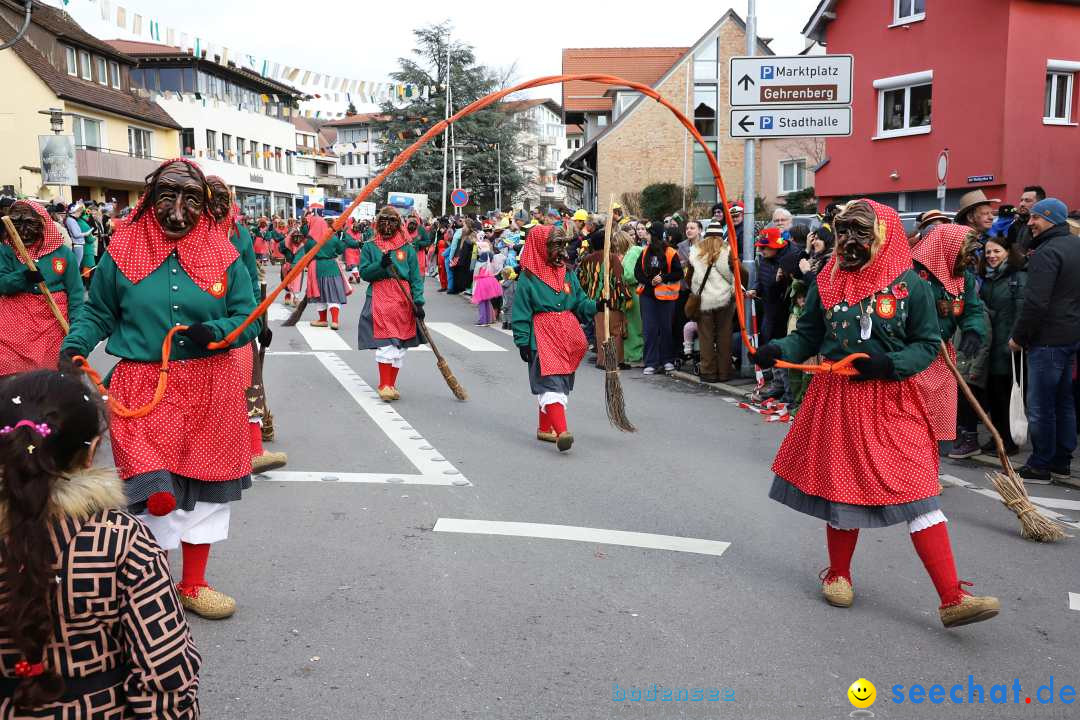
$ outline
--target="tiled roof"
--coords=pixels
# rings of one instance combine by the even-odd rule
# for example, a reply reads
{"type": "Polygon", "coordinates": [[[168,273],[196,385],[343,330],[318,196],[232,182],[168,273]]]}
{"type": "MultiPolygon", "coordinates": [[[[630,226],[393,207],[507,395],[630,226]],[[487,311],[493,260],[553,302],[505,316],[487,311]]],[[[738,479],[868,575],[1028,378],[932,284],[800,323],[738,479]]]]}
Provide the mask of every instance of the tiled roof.
{"type": "MultiPolygon", "coordinates": [[[[57,69],[34,47],[25,41],[20,41],[10,49],[60,98],[108,112],[170,128],[180,127],[167,113],[156,104],[130,93],[71,76],[57,69]]],[[[80,33],[86,35],[65,13],[44,5],[40,6],[43,10],[47,8],[53,13],[43,12],[39,15],[37,2],[32,22],[36,24],[44,17],[52,26],[40,25],[49,32],[55,32],[51,27],[63,27],[66,38],[74,38],[74,26],[80,33]],[[64,15],[66,24],[59,23],[54,16],[58,13],[64,15]]],[[[0,41],[7,41],[14,37],[16,31],[5,21],[0,20],[0,41]]],[[[133,64],[132,59],[106,46],[108,57],[122,59],[125,64],[133,64]]]]}
{"type": "Polygon", "coordinates": [[[120,39],[112,39],[105,42],[120,52],[131,55],[175,55],[184,56],[189,54],[179,47],[162,44],[139,41],[135,41],[120,39]]]}
{"type": "MultiPolygon", "coordinates": [[[[562,74],[602,73],[649,85],[655,84],[690,48],[684,47],[653,47],[649,48],[566,48],[562,54],[562,74]]],[[[566,112],[603,111],[613,109],[613,98],[603,96],[607,86],[587,81],[571,81],[563,83],[563,104],[566,112]]]]}
{"type": "Polygon", "coordinates": [[[322,123],[322,127],[336,127],[358,125],[374,122],[381,122],[390,120],[390,116],[383,113],[359,113],[354,115],[322,123]]]}
{"type": "Polygon", "coordinates": [[[546,105],[555,113],[561,116],[562,110],[561,106],[554,100],[549,98],[534,98],[532,99],[506,101],[498,103],[496,107],[505,112],[512,114],[525,111],[541,105],[546,105]]]}
{"type": "Polygon", "coordinates": [[[579,135],[584,134],[584,127],[579,124],[567,124],[565,130],[566,136],[579,135]]]}

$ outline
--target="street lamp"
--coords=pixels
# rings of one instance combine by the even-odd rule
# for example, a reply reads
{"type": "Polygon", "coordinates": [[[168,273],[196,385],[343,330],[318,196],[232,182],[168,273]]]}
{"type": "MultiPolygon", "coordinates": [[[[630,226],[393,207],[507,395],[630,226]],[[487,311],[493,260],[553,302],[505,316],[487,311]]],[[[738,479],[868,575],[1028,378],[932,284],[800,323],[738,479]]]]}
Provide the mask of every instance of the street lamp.
{"type": "Polygon", "coordinates": [[[65,112],[59,108],[51,108],[47,110],[39,110],[38,113],[49,116],[51,129],[57,135],[62,134],[64,129],[64,116],[74,116],[74,113],[65,112]]]}

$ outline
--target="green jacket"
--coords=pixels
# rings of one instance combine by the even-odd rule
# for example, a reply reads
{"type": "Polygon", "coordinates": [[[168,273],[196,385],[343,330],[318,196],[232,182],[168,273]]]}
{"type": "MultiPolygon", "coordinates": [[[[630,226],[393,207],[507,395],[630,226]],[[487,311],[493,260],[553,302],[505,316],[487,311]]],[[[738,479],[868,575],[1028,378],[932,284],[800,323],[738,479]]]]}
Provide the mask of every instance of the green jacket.
{"type": "MultiPolygon", "coordinates": [[[[54,251],[37,259],[36,264],[45,281],[47,287],[51,293],[66,293],[67,297],[69,322],[73,322],[80,314],[84,304],[85,291],[81,278],[76,256],[72,250],[65,245],[61,245],[54,251]],[[56,272],[55,261],[63,261],[64,271],[61,275],[56,272]]],[[[13,295],[21,293],[41,294],[37,284],[28,284],[25,279],[26,266],[19,260],[13,248],[6,244],[0,244],[0,295],[13,295]]]]}
{"type": "Polygon", "coordinates": [[[249,274],[256,299],[260,291],[260,281],[256,258],[253,245],[253,238],[250,232],[245,226],[234,223],[233,230],[228,238],[240,254],[240,260],[249,274]]]}
{"type": "Polygon", "coordinates": [[[530,272],[523,271],[517,281],[513,304],[511,325],[515,344],[520,347],[528,346],[535,351],[537,347],[533,329],[533,316],[538,313],[566,311],[573,312],[581,322],[591,321],[596,314],[596,302],[588,298],[581,286],[575,273],[567,270],[565,282],[569,285],[569,293],[557,292],[530,272]]]}
{"type": "Polygon", "coordinates": [[[991,278],[985,278],[979,291],[980,298],[984,303],[989,313],[991,327],[989,370],[991,375],[1011,375],[1010,360],[1012,353],[1008,346],[1008,341],[1012,335],[1012,330],[1023,303],[1028,274],[1026,270],[1007,267],[1004,271],[991,278]]]}
{"type": "MultiPolygon", "coordinates": [[[[315,256],[317,278],[327,278],[340,274],[337,258],[343,254],[346,247],[360,248],[360,243],[346,234],[338,233],[328,239],[315,256]]],[[[307,234],[303,252],[308,253],[315,246],[316,242],[311,236],[307,234]]]]}
{"type": "Polygon", "coordinates": [[[915,268],[921,277],[931,285],[935,314],[938,318],[941,338],[947,341],[951,340],[958,329],[962,332],[975,331],[984,343],[989,332],[985,322],[982,302],[980,301],[975,278],[971,272],[965,271],[964,289],[962,296],[964,303],[963,314],[958,318],[949,313],[942,317],[937,311],[937,301],[945,301],[951,305],[953,298],[933,274],[926,271],[924,267],[916,261],[915,268]]]}
{"type": "MultiPolygon", "coordinates": [[[[424,304],[424,282],[419,270],[418,258],[415,247],[410,242],[395,251],[391,251],[391,261],[400,278],[410,287],[413,303],[419,306],[424,304]]],[[[360,277],[369,283],[365,296],[371,297],[373,288],[372,283],[381,280],[391,278],[389,271],[381,266],[383,253],[374,242],[366,242],[362,245],[359,269],[360,277]]]]}
{"type": "Polygon", "coordinates": [[[412,244],[419,250],[423,250],[429,248],[433,243],[433,236],[429,233],[427,231],[425,227],[421,225],[418,229],[418,234],[412,244]]]}
{"type": "Polygon", "coordinates": [[[926,369],[938,353],[940,334],[930,286],[912,270],[906,270],[889,285],[893,307],[878,294],[853,305],[841,303],[831,308],[823,308],[816,282],[810,286],[803,312],[793,333],[771,343],[780,347],[784,361],[800,363],[819,353],[831,361],[837,361],[852,353],[887,354],[894,364],[894,380],[904,380],[926,369]],[[863,341],[860,336],[860,318],[866,310],[871,310],[871,333],[869,339],[863,341]]]}
{"type": "MultiPolygon", "coordinates": [[[[163,341],[168,330],[175,325],[191,325],[200,322],[210,327],[219,341],[241,324],[256,308],[249,274],[238,258],[227,269],[223,296],[216,297],[196,285],[186,273],[174,254],[138,284],[132,284],[119,270],[107,251],[93,277],[88,301],[80,315],[72,324],[61,348],[71,348],[86,356],[103,340],[107,338],[106,352],[124,359],[142,362],[160,362],[163,341]]],[[[202,358],[228,350],[212,351],[193,346],[184,336],[177,336],[173,344],[171,358],[175,360],[202,358]]],[[[231,347],[240,347],[252,340],[259,332],[259,323],[252,323],[231,347]]]]}
{"type": "Polygon", "coordinates": [[[288,248],[285,238],[278,243],[278,247],[285,259],[290,265],[295,263],[296,258],[303,255],[303,252],[299,250],[295,252],[288,248]]]}
{"type": "Polygon", "coordinates": [[[96,264],[96,247],[97,241],[96,237],[92,234],[93,228],[85,218],[85,214],[75,219],[82,231],[87,234],[84,240],[84,251],[81,269],[93,268],[96,264]]]}

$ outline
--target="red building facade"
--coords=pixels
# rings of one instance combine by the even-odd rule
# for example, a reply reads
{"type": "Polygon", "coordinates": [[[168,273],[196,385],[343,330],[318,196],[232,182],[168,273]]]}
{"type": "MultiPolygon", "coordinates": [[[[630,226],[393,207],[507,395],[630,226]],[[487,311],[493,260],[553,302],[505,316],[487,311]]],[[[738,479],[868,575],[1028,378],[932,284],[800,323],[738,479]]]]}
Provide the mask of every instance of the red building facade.
{"type": "Polygon", "coordinates": [[[829,53],[855,55],[853,136],[826,140],[826,164],[816,174],[816,191],[822,201],[867,195],[909,212],[937,208],[937,158],[942,149],[949,149],[946,207],[953,211],[961,194],[981,187],[988,196],[1015,204],[1025,185],[1038,184],[1073,208],[1080,206],[1080,114],[1077,99],[1080,88],[1080,0],[822,0],[803,33],[826,46],[829,53]]]}

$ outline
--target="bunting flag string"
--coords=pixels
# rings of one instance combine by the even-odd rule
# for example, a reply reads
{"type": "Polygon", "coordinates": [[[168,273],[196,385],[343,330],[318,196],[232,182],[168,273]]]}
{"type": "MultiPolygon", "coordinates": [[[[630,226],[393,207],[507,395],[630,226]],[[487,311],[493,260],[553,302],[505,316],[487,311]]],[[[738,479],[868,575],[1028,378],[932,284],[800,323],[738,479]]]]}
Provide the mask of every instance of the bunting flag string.
{"type": "MultiPolygon", "coordinates": [[[[101,19],[123,30],[160,44],[164,34],[166,44],[180,47],[196,56],[224,65],[237,64],[274,81],[292,84],[299,90],[325,102],[341,103],[343,94],[350,104],[354,95],[360,101],[373,104],[389,101],[398,102],[417,97],[428,99],[439,92],[439,87],[352,79],[345,76],[287,65],[276,59],[235,50],[212,42],[198,34],[167,26],[163,29],[161,21],[153,17],[143,15],[112,0],[84,0],[89,4],[97,3],[101,19]]],[[[343,116],[344,113],[320,109],[315,116],[343,116]]],[[[70,7],[70,0],[66,0],[64,4],[70,7]]]]}

